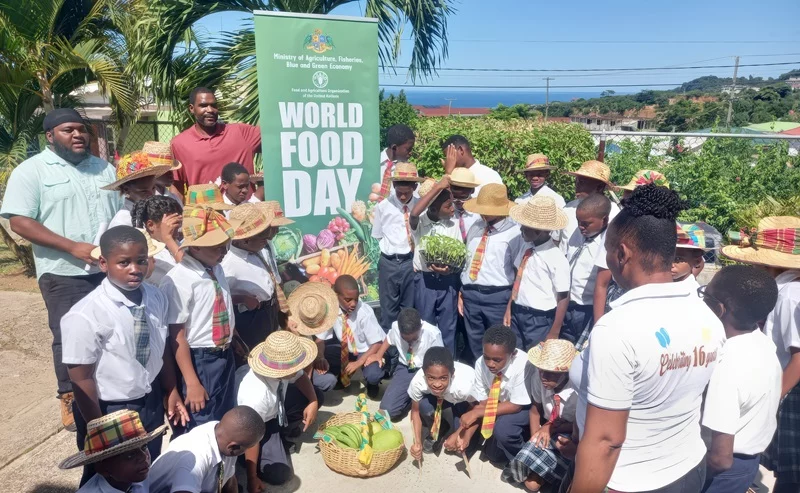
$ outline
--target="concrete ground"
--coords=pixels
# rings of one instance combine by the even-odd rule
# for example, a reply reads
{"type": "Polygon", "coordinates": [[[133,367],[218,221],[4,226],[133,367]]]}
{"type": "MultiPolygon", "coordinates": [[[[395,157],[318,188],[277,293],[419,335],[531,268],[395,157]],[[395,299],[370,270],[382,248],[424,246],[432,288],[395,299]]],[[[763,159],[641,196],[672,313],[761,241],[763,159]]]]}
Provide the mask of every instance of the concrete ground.
{"type": "MultiPolygon", "coordinates": [[[[76,491],[81,470],[61,471],[57,466],[60,461],[76,451],[75,435],[61,429],[58,402],[55,398],[55,379],[51,360],[50,337],[44,305],[38,293],[0,291],[0,365],[3,377],[0,384],[0,492],[35,493],[67,493],[76,491]]],[[[440,457],[426,456],[421,472],[407,453],[393,470],[382,476],[368,480],[345,477],[327,469],[310,431],[302,436],[298,454],[292,456],[296,477],[284,487],[268,487],[267,491],[281,493],[319,489],[330,493],[351,492],[359,488],[369,488],[375,491],[409,492],[422,490],[428,493],[451,491],[491,491],[495,493],[522,491],[500,481],[500,471],[487,462],[480,461],[477,455],[471,460],[472,480],[464,472],[462,459],[443,453],[440,457]]],[[[335,413],[353,411],[357,389],[349,393],[333,392],[326,396],[326,405],[319,413],[318,422],[323,422],[335,413]]],[[[406,445],[411,446],[411,423],[407,418],[398,425],[406,438],[406,445]]],[[[772,485],[772,474],[762,469],[763,484],[772,485]]],[[[379,403],[373,402],[370,407],[375,410],[379,403]]],[[[771,491],[766,485],[759,492],[771,491]]]]}

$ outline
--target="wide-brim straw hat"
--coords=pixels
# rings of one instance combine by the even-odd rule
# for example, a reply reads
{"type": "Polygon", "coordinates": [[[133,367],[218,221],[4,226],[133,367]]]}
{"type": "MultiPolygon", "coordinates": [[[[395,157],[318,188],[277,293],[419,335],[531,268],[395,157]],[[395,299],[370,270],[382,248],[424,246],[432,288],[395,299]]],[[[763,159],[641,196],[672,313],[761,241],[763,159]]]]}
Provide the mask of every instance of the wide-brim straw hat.
{"type": "Polygon", "coordinates": [[[101,190],[118,190],[124,184],[141,178],[153,176],[157,177],[171,171],[171,165],[158,165],[151,161],[145,152],[136,152],[123,156],[116,165],[116,181],[102,187],[101,190]]]}
{"type": "Polygon", "coordinates": [[[142,150],[154,164],[161,165],[166,165],[170,166],[172,171],[176,171],[182,167],[181,163],[175,161],[172,153],[170,144],[156,141],[149,141],[144,143],[142,150]]]}
{"type": "Polygon", "coordinates": [[[286,217],[281,207],[279,202],[275,201],[264,201],[256,203],[257,206],[265,209],[266,210],[271,211],[274,217],[270,225],[278,227],[288,225],[296,222],[286,217]]]}
{"type": "Polygon", "coordinates": [[[224,216],[209,207],[204,208],[188,207],[184,209],[182,229],[184,239],[181,248],[196,247],[213,247],[221,245],[232,239],[235,231],[239,226],[238,222],[230,221],[226,220],[224,216]]]}
{"type": "Polygon", "coordinates": [[[575,349],[574,344],[569,341],[561,339],[548,339],[529,349],[528,354],[528,359],[531,364],[543,371],[565,373],[569,371],[571,365],[574,358],[577,353],[575,349]]]}
{"type": "Polygon", "coordinates": [[[457,167],[450,173],[450,181],[451,185],[466,188],[475,188],[481,185],[481,184],[476,178],[473,172],[466,168],[457,167]]]}
{"type": "Polygon", "coordinates": [[[256,346],[249,354],[248,363],[253,372],[259,375],[270,378],[281,378],[289,376],[306,367],[316,359],[318,352],[317,345],[311,339],[300,337],[285,330],[280,330],[270,334],[264,342],[256,346]]]}
{"type": "Polygon", "coordinates": [[[209,207],[218,211],[223,211],[232,210],[235,206],[225,203],[221,190],[214,184],[202,184],[189,186],[186,195],[186,206],[193,207],[209,207]]]}
{"type": "Polygon", "coordinates": [[[691,249],[702,251],[706,251],[705,231],[696,225],[692,224],[684,224],[676,223],[677,235],[677,241],[676,248],[691,249]]]}
{"type": "Polygon", "coordinates": [[[263,232],[270,227],[274,216],[272,211],[259,206],[254,203],[244,203],[235,207],[228,216],[228,220],[239,223],[234,232],[233,240],[244,240],[255,236],[263,232]]]}
{"type": "Polygon", "coordinates": [[[142,424],[137,412],[124,409],[90,421],[87,425],[87,434],[83,451],[73,455],[62,461],[59,466],[60,469],[69,469],[94,463],[141,447],[153,440],[158,438],[165,432],[167,425],[165,424],[148,433],[142,424]]]}
{"type": "Polygon", "coordinates": [[[414,164],[406,162],[397,162],[394,167],[390,180],[400,182],[421,182],[426,179],[419,176],[417,168],[414,164]]]}
{"type": "Polygon", "coordinates": [[[524,169],[520,170],[522,172],[549,171],[556,168],[550,165],[549,158],[543,154],[538,153],[528,155],[526,159],[526,165],[524,169]]]}
{"type": "Polygon", "coordinates": [[[472,213],[490,216],[508,216],[511,210],[516,204],[512,201],[508,199],[506,186],[502,184],[490,183],[481,188],[477,197],[467,200],[464,204],[464,209],[472,213]]]}
{"type": "Polygon", "coordinates": [[[539,230],[552,231],[557,231],[566,227],[568,223],[568,218],[565,212],[557,205],[552,197],[537,195],[525,203],[517,205],[511,209],[510,215],[513,220],[523,226],[539,230]]]}
{"type": "Polygon", "coordinates": [[[577,171],[566,173],[575,177],[582,177],[597,180],[602,182],[609,186],[614,186],[610,180],[611,173],[609,167],[605,164],[599,161],[591,160],[583,163],[577,171]]]}
{"type": "MultiPolygon", "coordinates": [[[[148,257],[152,258],[166,248],[165,244],[159,241],[153,239],[145,229],[135,228],[139,231],[142,232],[145,237],[147,243],[148,251],[148,257]]],[[[101,248],[96,246],[90,253],[91,257],[95,259],[95,260],[99,260],[101,255],[101,248]]]]}
{"type": "Polygon", "coordinates": [[[800,218],[791,216],[774,216],[760,219],[757,229],[749,231],[749,234],[742,234],[742,239],[740,245],[731,245],[723,247],[722,253],[733,260],[745,263],[790,269],[800,269],[800,218]]]}
{"type": "Polygon", "coordinates": [[[302,284],[293,291],[287,300],[292,317],[297,323],[296,331],[302,335],[311,336],[323,333],[333,326],[339,313],[337,296],[335,292],[328,284],[321,282],[307,282],[302,284]]]}
{"type": "Polygon", "coordinates": [[[665,175],[657,171],[651,170],[639,170],[634,176],[628,184],[617,187],[622,190],[633,191],[636,187],[652,183],[658,186],[669,188],[669,183],[665,175]]]}
{"type": "Polygon", "coordinates": [[[436,184],[436,180],[429,177],[424,179],[424,180],[419,186],[417,190],[419,197],[423,197],[429,193],[433,188],[436,184]]]}

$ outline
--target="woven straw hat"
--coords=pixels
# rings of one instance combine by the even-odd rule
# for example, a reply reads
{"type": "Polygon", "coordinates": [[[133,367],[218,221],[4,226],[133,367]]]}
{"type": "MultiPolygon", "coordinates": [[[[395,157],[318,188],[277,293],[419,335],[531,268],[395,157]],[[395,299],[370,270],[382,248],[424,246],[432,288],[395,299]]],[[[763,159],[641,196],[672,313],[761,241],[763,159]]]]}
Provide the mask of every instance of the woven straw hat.
{"type": "Polygon", "coordinates": [[[599,161],[591,160],[583,163],[577,171],[572,172],[568,172],[569,175],[577,177],[578,176],[600,181],[609,186],[613,186],[610,180],[611,173],[609,167],[605,164],[599,161]]]}
{"type": "Polygon", "coordinates": [[[521,172],[540,171],[548,171],[556,168],[550,165],[549,159],[546,155],[539,153],[528,155],[526,159],[526,164],[525,168],[521,170],[521,172]]]}
{"type": "Polygon", "coordinates": [[[633,191],[636,187],[652,183],[658,186],[669,188],[669,182],[663,174],[657,171],[649,170],[639,170],[634,176],[628,184],[617,187],[622,190],[633,191]]]}
{"type": "Polygon", "coordinates": [[[186,195],[186,207],[209,207],[219,211],[231,210],[235,207],[224,202],[222,193],[218,187],[214,184],[201,184],[189,186],[186,195]]]}
{"type": "Polygon", "coordinates": [[[552,197],[537,195],[525,203],[517,205],[511,209],[510,214],[511,218],[518,223],[523,226],[539,230],[554,231],[560,230],[566,227],[568,223],[568,218],[565,212],[557,205],[552,197]]]}
{"type": "Polygon", "coordinates": [[[283,211],[279,202],[275,201],[265,201],[256,203],[257,206],[265,209],[272,212],[274,218],[271,223],[271,226],[279,227],[288,225],[294,223],[294,221],[285,217],[284,211],[283,211]]]}
{"type": "Polygon", "coordinates": [[[97,419],[91,420],[87,425],[87,429],[84,450],[67,458],[59,464],[59,469],[69,469],[93,463],[139,448],[162,435],[168,426],[163,425],[148,433],[142,424],[138,413],[127,409],[114,412],[97,419]]]}
{"type": "Polygon", "coordinates": [[[250,182],[254,184],[265,181],[264,180],[264,176],[263,172],[257,172],[259,173],[254,173],[250,175],[250,182]]]}
{"type": "MultiPolygon", "coordinates": [[[[152,258],[153,257],[165,249],[166,245],[163,243],[153,239],[145,229],[135,228],[139,231],[142,232],[145,237],[147,243],[148,251],[148,257],[152,258]]],[[[101,248],[96,246],[90,253],[91,257],[95,259],[95,260],[99,260],[101,253],[101,248]]]]}
{"type": "Polygon", "coordinates": [[[309,336],[321,334],[333,326],[338,315],[338,299],[335,292],[328,284],[321,282],[307,282],[302,284],[293,291],[287,300],[292,317],[297,323],[297,332],[302,335],[309,336]]]}
{"type": "Polygon", "coordinates": [[[759,221],[758,228],[742,234],[742,240],[739,246],[732,245],[726,246],[721,250],[724,255],[734,260],[745,263],[792,269],[800,268],[800,218],[791,216],[775,216],[763,218],[759,221]]]}
{"type": "Polygon", "coordinates": [[[677,243],[676,248],[693,249],[704,251],[706,250],[705,231],[701,228],[694,224],[684,224],[676,223],[677,233],[677,243]]]}
{"type": "Polygon", "coordinates": [[[182,163],[176,163],[169,143],[164,143],[156,141],[149,141],[144,143],[142,150],[152,162],[158,165],[166,165],[170,166],[172,171],[178,170],[182,167],[182,163]]]}
{"type": "Polygon", "coordinates": [[[473,172],[466,168],[457,167],[450,173],[450,181],[451,185],[466,188],[476,188],[482,184],[475,177],[473,172]]]}
{"type": "Polygon", "coordinates": [[[317,346],[311,339],[300,337],[286,330],[280,330],[270,334],[264,342],[256,346],[250,353],[248,363],[251,369],[257,374],[270,378],[281,378],[292,375],[310,364],[316,359],[318,352],[317,346]]]}
{"type": "Polygon", "coordinates": [[[436,180],[429,177],[424,179],[424,181],[418,186],[417,192],[420,197],[423,197],[429,193],[433,188],[436,184],[436,180]]]}
{"type": "Polygon", "coordinates": [[[116,181],[100,188],[103,190],[118,190],[120,186],[131,181],[146,177],[154,176],[158,177],[170,171],[171,165],[159,165],[150,160],[146,153],[140,152],[136,152],[123,156],[119,161],[116,167],[116,181]]]}
{"type": "Polygon", "coordinates": [[[275,216],[272,211],[258,206],[254,203],[244,203],[235,207],[229,214],[229,220],[240,223],[234,232],[233,240],[242,240],[250,238],[259,234],[269,228],[275,216]]]}
{"type": "Polygon", "coordinates": [[[401,182],[420,182],[424,181],[424,178],[419,177],[417,167],[413,164],[406,162],[397,162],[394,167],[390,180],[401,182]]]}
{"type": "Polygon", "coordinates": [[[506,186],[502,184],[490,183],[481,188],[477,197],[467,200],[464,204],[464,209],[470,212],[482,215],[493,216],[508,216],[510,211],[516,204],[507,198],[507,190],[506,186]]]}
{"type": "Polygon", "coordinates": [[[541,370],[562,373],[568,372],[574,358],[577,353],[573,344],[569,341],[561,339],[548,339],[529,349],[528,354],[528,359],[530,363],[541,370]]]}
{"type": "Polygon", "coordinates": [[[225,243],[233,238],[235,230],[239,226],[238,222],[226,220],[222,215],[211,208],[185,207],[183,214],[183,219],[182,230],[184,238],[181,248],[187,248],[191,246],[198,247],[213,247],[225,243]]]}

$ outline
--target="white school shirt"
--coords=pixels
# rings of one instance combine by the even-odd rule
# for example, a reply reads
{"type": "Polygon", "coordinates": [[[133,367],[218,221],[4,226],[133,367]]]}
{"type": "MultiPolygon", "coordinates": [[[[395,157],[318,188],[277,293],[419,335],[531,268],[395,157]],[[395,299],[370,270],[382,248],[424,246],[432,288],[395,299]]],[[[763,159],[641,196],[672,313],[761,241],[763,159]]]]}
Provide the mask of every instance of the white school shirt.
{"type": "Polygon", "coordinates": [[[132,214],[131,214],[134,204],[134,202],[126,198],[122,207],[117,212],[112,219],[108,225],[108,229],[112,228],[112,227],[124,225],[125,226],[132,226],[132,214]]]}
{"type": "MultiPolygon", "coordinates": [[[[563,209],[567,216],[568,220],[567,226],[562,231],[562,238],[568,240],[576,230],[578,232],[578,223],[576,215],[577,207],[580,203],[582,199],[574,199],[565,205],[563,209]]],[[[613,201],[611,201],[611,209],[609,215],[609,224],[616,216],[620,211],[619,206],[613,201]]],[[[563,252],[566,254],[567,242],[566,240],[559,245],[563,252]]],[[[601,260],[597,260],[601,263],[597,265],[602,268],[608,268],[601,266],[605,264],[605,257],[601,260]]]]}
{"type": "Polygon", "coordinates": [[[157,288],[143,283],[140,287],[149,333],[150,354],[146,365],[142,366],[136,359],[136,340],[134,336],[134,320],[129,308],[135,306],[106,278],[91,293],[74,305],[61,320],[62,342],[62,363],[69,365],[95,365],[94,378],[96,382],[98,398],[107,401],[123,401],[141,398],[151,391],[151,386],[161,370],[167,335],[167,320],[168,302],[166,296],[157,288]]]}
{"type": "Polygon", "coordinates": [[[461,237],[461,232],[459,224],[459,217],[463,216],[464,226],[465,232],[469,232],[472,227],[482,217],[478,214],[476,214],[466,211],[467,210],[459,211],[456,207],[453,220],[459,230],[459,239],[462,239],[466,244],[466,240],[461,237]]]}
{"type": "Polygon", "coordinates": [[[520,226],[508,218],[501,220],[493,226],[493,230],[489,233],[483,258],[476,281],[472,281],[469,276],[469,272],[472,260],[480,243],[487,223],[481,218],[470,229],[467,236],[467,259],[461,275],[461,281],[463,285],[473,285],[504,287],[513,285],[515,278],[515,260],[524,242],[521,237],[520,226]]]}
{"type": "MultiPolygon", "coordinates": [[[[445,391],[442,396],[444,400],[452,404],[469,401],[475,381],[475,372],[473,368],[460,362],[454,362],[455,371],[451,378],[449,386],[445,391]]],[[[408,389],[408,394],[413,401],[418,402],[426,395],[431,393],[429,389],[425,378],[424,371],[417,371],[413,377],[408,389]]]]}
{"type": "Polygon", "coordinates": [[[527,261],[522,276],[516,304],[537,310],[546,311],[555,309],[557,305],[557,293],[570,291],[569,263],[552,240],[548,239],[545,243],[535,247],[532,243],[525,242],[518,252],[514,265],[519,268],[525,253],[530,247],[535,249],[527,261]]]}
{"type": "MultiPolygon", "coordinates": [[[[235,206],[240,204],[234,204],[226,194],[222,192],[223,201],[225,204],[235,206]]],[[[253,203],[260,202],[252,193],[249,198],[245,200],[242,204],[247,203],[253,203]]],[[[221,212],[223,212],[225,217],[228,218],[232,210],[226,210],[221,212]]]]}
{"type": "MultiPolygon", "coordinates": [[[[181,262],[168,272],[160,285],[160,289],[166,294],[169,302],[168,324],[185,324],[186,337],[190,348],[216,348],[212,336],[213,307],[216,294],[212,279],[206,271],[204,266],[190,255],[185,252],[181,262]]],[[[229,317],[230,328],[235,327],[235,317],[229,288],[221,265],[216,265],[212,270],[222,290],[229,317]]]]}
{"type": "Polygon", "coordinates": [[[302,376],[303,372],[299,371],[291,377],[283,380],[284,385],[280,397],[277,392],[281,379],[270,378],[257,374],[249,369],[238,386],[237,395],[237,405],[242,405],[250,407],[257,412],[266,423],[278,416],[279,406],[279,402],[284,401],[288,385],[294,382],[302,376]]]}
{"type": "Polygon", "coordinates": [[[401,204],[395,195],[390,195],[387,199],[380,202],[374,209],[372,236],[379,241],[381,252],[387,255],[404,255],[412,252],[408,241],[408,237],[403,209],[407,207],[409,215],[419,199],[413,196],[407,204],[401,204]]]}
{"type": "Polygon", "coordinates": [[[476,187],[472,197],[477,197],[482,186],[491,183],[503,184],[502,178],[498,172],[491,168],[481,163],[476,159],[474,163],[470,167],[466,168],[473,173],[476,182],[481,184],[476,187]]]}
{"type": "MultiPolygon", "coordinates": [[[[440,330],[436,327],[422,320],[420,336],[413,346],[412,359],[416,368],[421,368],[424,356],[428,349],[432,347],[443,347],[443,344],[440,330]]],[[[406,356],[409,350],[409,345],[401,336],[399,329],[398,322],[393,322],[390,330],[386,336],[390,345],[394,346],[398,349],[399,355],[399,362],[408,368],[409,364],[406,356]]]]}
{"type": "Polygon", "coordinates": [[[99,474],[95,474],[86,484],[77,491],[77,493],[148,493],[149,491],[147,478],[144,482],[132,483],[130,487],[125,491],[119,490],[111,486],[103,476],[99,474]]]}
{"type": "Polygon", "coordinates": [[[558,417],[567,422],[574,422],[576,411],[578,398],[577,393],[572,384],[568,381],[564,387],[557,393],[550,389],[545,388],[542,384],[538,368],[529,363],[526,367],[526,379],[528,383],[528,390],[532,403],[537,403],[541,405],[544,413],[542,417],[548,421],[554,409],[555,395],[559,395],[560,403],[558,417]]]}
{"type": "MultiPolygon", "coordinates": [[[[508,402],[522,406],[526,406],[531,404],[525,380],[525,369],[527,362],[527,353],[519,349],[515,349],[514,353],[501,373],[500,393],[498,402],[508,402]]],[[[490,389],[495,377],[484,362],[484,357],[480,355],[475,364],[475,384],[472,391],[472,396],[476,401],[480,402],[488,399],[490,389]]]]}
{"type": "MultiPolygon", "coordinates": [[[[566,204],[565,199],[546,184],[538,189],[536,196],[544,196],[553,198],[557,206],[563,209],[566,204]]],[[[514,200],[518,204],[525,204],[535,195],[528,188],[528,191],[514,200]]]]}
{"type": "Polygon", "coordinates": [[[800,278],[800,271],[792,270],[780,274],[775,279],[779,291],[778,298],[775,308],[769,315],[764,326],[764,333],[773,340],[777,349],[777,354],[781,367],[785,369],[791,359],[790,348],[800,348],[800,282],[792,282],[800,278]]]}
{"type": "MultiPolygon", "coordinates": [[[[380,167],[379,184],[382,183],[383,177],[386,170],[387,165],[387,161],[390,161],[386,152],[386,149],[382,149],[380,157],[380,167]]],[[[394,188],[393,183],[391,180],[389,183],[389,195],[392,196],[394,195],[394,188]]]]}
{"type": "Polygon", "coordinates": [[[181,197],[180,197],[174,193],[167,187],[165,187],[165,189],[163,193],[162,193],[157,190],[156,191],[156,195],[160,195],[162,196],[169,197],[175,200],[180,204],[183,205],[183,201],[181,197]]]}
{"type": "Polygon", "coordinates": [[[704,457],[706,450],[700,431],[700,420],[702,396],[716,364],[725,340],[724,328],[718,318],[685,282],[647,284],[629,291],[612,303],[613,310],[603,316],[594,327],[589,338],[588,347],[577,356],[570,369],[570,379],[580,395],[576,415],[581,437],[585,431],[586,410],[588,403],[607,410],[628,410],[627,434],[608,486],[621,491],[647,491],[660,488],[677,480],[694,468],[704,457]]]}
{"type": "Polygon", "coordinates": [[[154,286],[158,287],[166,275],[177,263],[172,255],[166,247],[153,257],[155,263],[153,271],[148,279],[146,279],[146,282],[154,286]]]}
{"type": "Polygon", "coordinates": [[[714,371],[708,386],[702,420],[703,426],[720,433],[734,435],[733,453],[752,455],[761,454],[770,443],[777,426],[777,414],[781,396],[782,369],[776,355],[775,345],[769,337],[757,330],[727,339],[721,358],[714,371]]]}
{"type": "Polygon", "coordinates": [[[420,251],[422,247],[421,243],[423,237],[434,234],[445,236],[461,241],[462,239],[459,224],[456,220],[450,219],[435,221],[431,220],[426,211],[419,217],[417,228],[412,230],[412,233],[416,247],[414,253],[413,266],[416,271],[427,272],[431,272],[426,263],[422,262],[420,251]]]}
{"type": "Polygon", "coordinates": [[[570,301],[585,306],[593,305],[593,300],[598,270],[601,267],[596,264],[601,258],[604,266],[606,253],[605,244],[605,230],[589,240],[581,234],[580,230],[576,229],[572,234],[567,243],[566,259],[568,260],[571,278],[570,301]]]}
{"type": "MultiPolygon", "coordinates": [[[[386,334],[382,329],[371,307],[359,300],[355,310],[348,315],[349,325],[355,340],[355,353],[351,344],[349,348],[350,352],[354,354],[362,354],[369,350],[370,346],[377,343],[381,343],[386,339],[386,334]]],[[[332,328],[321,334],[315,337],[321,340],[331,340],[335,336],[340,342],[342,339],[342,319],[340,310],[340,316],[338,316],[332,328]]]]}
{"type": "Polygon", "coordinates": [[[270,301],[275,288],[268,271],[263,262],[259,258],[259,254],[252,253],[232,245],[221,263],[222,268],[232,296],[247,295],[256,297],[259,302],[270,301]]]}
{"type": "Polygon", "coordinates": [[[219,421],[212,421],[194,428],[189,432],[172,439],[168,447],[152,464],[148,478],[151,493],[187,492],[192,493],[218,493],[219,464],[222,463],[224,468],[223,485],[235,475],[237,457],[224,456],[220,453],[215,434],[215,429],[219,421]]]}

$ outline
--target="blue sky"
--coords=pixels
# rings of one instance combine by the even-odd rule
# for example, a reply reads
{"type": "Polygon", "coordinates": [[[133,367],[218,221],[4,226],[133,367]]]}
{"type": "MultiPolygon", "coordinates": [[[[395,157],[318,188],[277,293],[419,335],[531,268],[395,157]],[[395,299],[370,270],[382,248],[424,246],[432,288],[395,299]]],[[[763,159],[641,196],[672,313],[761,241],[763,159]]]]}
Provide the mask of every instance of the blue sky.
{"type": "MultiPolygon", "coordinates": [[[[449,56],[442,67],[553,69],[626,68],[707,65],[733,65],[733,56],[741,55],[741,65],[800,61],[800,2],[796,0],[770,0],[768,7],[751,0],[602,1],[545,2],[533,0],[461,0],[448,20],[449,56]]],[[[533,86],[544,85],[543,77],[554,77],[551,91],[600,91],[608,87],[620,92],[632,92],[659,84],[676,85],[703,75],[731,76],[733,68],[702,69],[615,73],[610,72],[510,74],[483,72],[462,73],[442,71],[439,76],[417,83],[430,85],[533,86]],[[593,85],[598,87],[583,89],[557,89],[561,85],[593,85]],[[637,84],[631,88],[611,87],[619,84],[637,84]]],[[[200,24],[211,34],[240,28],[249,17],[240,13],[224,13],[205,18],[200,24]]],[[[741,67],[738,75],[773,76],[800,67],[798,63],[790,66],[741,67]]],[[[396,75],[381,74],[381,84],[411,84],[402,68],[396,75]]],[[[341,7],[333,13],[341,15],[360,15],[365,2],[361,0],[341,7]]],[[[398,65],[407,64],[412,42],[403,41],[404,52],[398,65]]]]}

